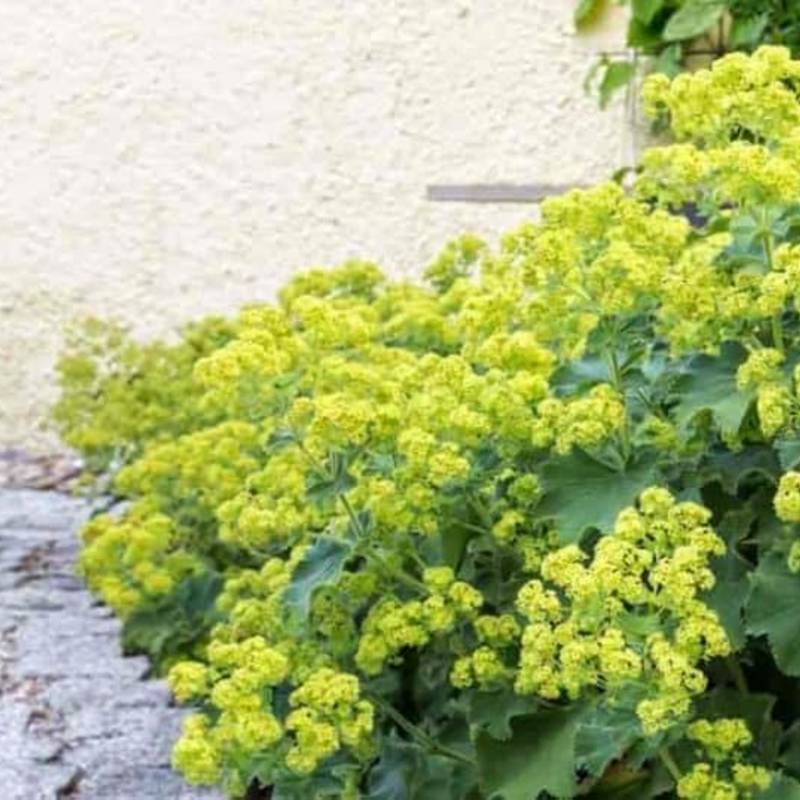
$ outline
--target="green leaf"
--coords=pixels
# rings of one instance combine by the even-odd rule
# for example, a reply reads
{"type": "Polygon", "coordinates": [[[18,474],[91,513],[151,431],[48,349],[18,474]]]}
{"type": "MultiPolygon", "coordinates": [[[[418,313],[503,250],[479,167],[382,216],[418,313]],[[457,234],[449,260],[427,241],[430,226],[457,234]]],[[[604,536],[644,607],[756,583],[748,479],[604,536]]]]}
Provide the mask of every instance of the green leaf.
{"type": "Polygon", "coordinates": [[[775,774],[771,783],[770,787],[766,790],[755,795],[756,800],[800,800],[800,783],[796,780],[784,774],[775,774]]]}
{"type": "Polygon", "coordinates": [[[273,454],[292,444],[296,444],[299,440],[296,433],[290,429],[282,428],[272,432],[268,438],[265,445],[266,453],[273,454]]]}
{"type": "Polygon", "coordinates": [[[675,77],[681,72],[682,68],[683,48],[678,42],[662,50],[652,64],[652,70],[657,73],[662,73],[671,78],[675,77]]]}
{"type": "Polygon", "coordinates": [[[514,718],[532,714],[536,709],[536,701],[528,697],[520,695],[512,691],[505,690],[497,692],[474,692],[470,698],[469,713],[469,722],[480,729],[484,730],[494,739],[505,740],[511,737],[512,733],[511,722],[514,718]]]}
{"type": "Polygon", "coordinates": [[[596,19],[605,6],[607,0],[580,0],[574,14],[574,21],[576,26],[579,30],[584,29],[591,25],[596,19]]]}
{"type": "Polygon", "coordinates": [[[775,443],[781,467],[786,471],[794,469],[800,462],[800,439],[795,439],[791,440],[780,440],[775,443]]]}
{"type": "Polygon", "coordinates": [[[632,17],[629,23],[627,33],[627,43],[628,47],[643,51],[647,53],[657,51],[663,44],[661,36],[661,31],[644,24],[633,17],[632,17]]]}
{"type": "Polygon", "coordinates": [[[681,6],[671,18],[665,27],[663,37],[665,41],[672,42],[695,38],[708,31],[719,21],[727,5],[725,0],[690,0],[681,6]]]}
{"type": "Polygon", "coordinates": [[[750,17],[742,17],[736,18],[733,22],[730,35],[730,43],[733,48],[745,48],[757,46],[761,41],[770,19],[769,13],[762,13],[762,14],[750,17]]]}
{"type": "Polygon", "coordinates": [[[429,800],[441,797],[468,797],[476,782],[474,767],[422,750],[419,745],[392,736],[385,740],[381,749],[380,758],[371,771],[365,800],[429,800]]]}
{"type": "Polygon", "coordinates": [[[800,676],[800,576],[789,572],[786,555],[772,551],[762,558],[751,579],[752,588],[746,604],[747,631],[754,635],[766,635],[773,655],[778,666],[785,674],[795,677],[800,676]]]}
{"type": "Polygon", "coordinates": [[[778,760],[780,764],[786,767],[792,772],[796,774],[800,773],[800,722],[795,722],[784,734],[781,747],[781,752],[778,760]]]}
{"type": "Polygon", "coordinates": [[[327,474],[312,473],[311,479],[306,488],[306,497],[314,503],[322,504],[343,495],[356,484],[356,480],[348,471],[347,461],[343,454],[334,452],[328,457],[327,474]]]}
{"type": "Polygon", "coordinates": [[[713,588],[704,595],[703,601],[716,612],[726,632],[734,650],[742,648],[747,640],[743,614],[743,609],[748,593],[750,564],[738,554],[738,542],[747,536],[756,517],[750,506],[727,512],[722,521],[717,527],[717,531],[726,543],[726,554],[713,560],[712,567],[716,582],[713,588]]]}
{"type": "Polygon", "coordinates": [[[223,585],[223,579],[217,572],[208,571],[187,578],[180,582],[170,594],[149,605],[138,610],[124,621],[122,632],[122,642],[124,653],[146,653],[159,667],[171,657],[182,654],[187,655],[193,646],[205,636],[213,625],[222,619],[215,607],[216,599],[223,585]]]}
{"type": "Polygon", "coordinates": [[[759,475],[764,477],[771,484],[775,484],[781,473],[781,466],[775,452],[771,446],[751,445],[741,450],[735,451],[719,448],[713,449],[708,456],[702,474],[707,483],[716,479],[728,494],[735,496],[746,479],[759,475]]]}
{"type": "Polygon", "coordinates": [[[574,450],[570,455],[549,461],[542,469],[542,480],[545,493],[537,511],[542,518],[552,519],[563,543],[579,542],[587,528],[595,528],[605,532],[611,528],[620,510],[632,504],[641,491],[657,481],[657,472],[654,454],[646,453],[623,471],[617,471],[597,462],[582,451],[574,450]]]}
{"type": "Polygon", "coordinates": [[[657,13],[663,8],[665,0],[633,0],[633,15],[636,20],[645,25],[649,25],[657,13]]]}
{"type": "Polygon", "coordinates": [[[624,61],[606,62],[598,88],[600,109],[605,109],[617,91],[623,88],[629,84],[635,73],[636,68],[634,62],[624,61]]]}
{"type": "Polygon", "coordinates": [[[722,346],[719,358],[701,354],[690,361],[685,372],[678,380],[675,386],[679,399],[674,411],[676,423],[684,429],[700,413],[706,411],[711,413],[723,436],[731,436],[737,434],[754,399],[753,392],[740,392],[736,384],[736,371],[748,355],[741,345],[726,341],[722,346]]]}
{"type": "Polygon", "coordinates": [[[483,731],[476,736],[476,748],[481,785],[488,800],[531,800],[544,791],[556,797],[572,797],[575,789],[575,741],[579,723],[585,711],[581,706],[552,710],[515,719],[511,724],[513,734],[507,741],[498,741],[483,731]]]}
{"type": "Polygon", "coordinates": [[[336,582],[342,574],[343,566],[351,554],[352,548],[348,542],[326,537],[320,536],[306,553],[294,572],[291,581],[282,595],[282,600],[292,619],[305,621],[309,613],[313,593],[319,588],[336,582]]]}
{"type": "Polygon", "coordinates": [[[576,762],[594,776],[601,776],[612,761],[620,757],[642,734],[638,718],[634,710],[627,708],[613,708],[601,703],[597,705],[585,719],[580,722],[575,741],[576,762]]]}

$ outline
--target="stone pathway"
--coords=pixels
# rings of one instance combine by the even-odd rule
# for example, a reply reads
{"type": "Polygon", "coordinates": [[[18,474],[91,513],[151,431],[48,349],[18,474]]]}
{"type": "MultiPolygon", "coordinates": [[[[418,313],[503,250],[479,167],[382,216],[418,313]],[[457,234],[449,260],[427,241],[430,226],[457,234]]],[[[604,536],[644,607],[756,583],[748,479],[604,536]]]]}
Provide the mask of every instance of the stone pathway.
{"type": "Polygon", "coordinates": [[[76,529],[87,513],[85,502],[54,492],[0,489],[0,796],[5,800],[198,800],[219,796],[184,784],[169,768],[169,751],[183,712],[169,705],[169,695],[163,683],[141,680],[149,667],[144,658],[122,658],[119,643],[119,623],[85,591],[73,572],[77,548],[76,529]]]}

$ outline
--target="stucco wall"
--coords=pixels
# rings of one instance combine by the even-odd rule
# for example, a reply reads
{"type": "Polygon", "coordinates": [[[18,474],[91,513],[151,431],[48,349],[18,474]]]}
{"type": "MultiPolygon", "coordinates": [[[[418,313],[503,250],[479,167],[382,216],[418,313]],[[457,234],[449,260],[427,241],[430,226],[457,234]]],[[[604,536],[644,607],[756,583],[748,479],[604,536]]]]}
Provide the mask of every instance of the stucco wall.
{"type": "Polygon", "coordinates": [[[396,275],[415,273],[452,234],[470,229],[490,236],[535,213],[531,206],[435,204],[423,199],[426,183],[499,182],[583,183],[605,176],[626,160],[630,141],[623,107],[602,114],[580,88],[599,41],[573,37],[570,0],[161,0],[2,0],[0,18],[0,444],[49,448],[55,439],[40,427],[54,396],[52,369],[64,324],[86,313],[119,316],[143,335],[155,335],[194,315],[230,309],[247,300],[270,297],[292,271],[307,265],[332,264],[353,256],[375,259],[396,275]]]}

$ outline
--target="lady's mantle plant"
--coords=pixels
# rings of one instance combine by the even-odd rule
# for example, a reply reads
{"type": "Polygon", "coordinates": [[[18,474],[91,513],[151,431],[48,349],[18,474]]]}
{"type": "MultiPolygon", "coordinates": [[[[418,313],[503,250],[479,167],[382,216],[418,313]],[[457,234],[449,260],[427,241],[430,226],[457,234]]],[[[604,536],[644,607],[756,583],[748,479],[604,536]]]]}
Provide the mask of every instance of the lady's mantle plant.
{"type": "Polygon", "coordinates": [[[85,528],[81,567],[89,585],[124,618],[127,647],[150,652],[180,698],[197,706],[174,750],[174,764],[194,783],[221,784],[236,798],[250,786],[272,786],[275,798],[649,798],[800,798],[800,398],[800,101],[800,65],[780,48],[720,59],[710,71],[649,81],[644,95],[651,112],[669,117],[678,143],[647,152],[632,195],[612,183],[547,201],[540,219],[506,235],[496,252],[469,235],[450,243],[428,270],[426,286],[390,282],[370,263],[307,273],[287,285],[278,304],[248,307],[233,322],[208,321],[190,330],[179,344],[134,346],[115,329],[95,325],[86,343],[62,360],[64,395],[57,412],[67,441],[116,472],[113,489],[130,502],[122,516],[97,515],[85,528]],[[703,222],[693,229],[680,212],[690,203],[703,222]]]}

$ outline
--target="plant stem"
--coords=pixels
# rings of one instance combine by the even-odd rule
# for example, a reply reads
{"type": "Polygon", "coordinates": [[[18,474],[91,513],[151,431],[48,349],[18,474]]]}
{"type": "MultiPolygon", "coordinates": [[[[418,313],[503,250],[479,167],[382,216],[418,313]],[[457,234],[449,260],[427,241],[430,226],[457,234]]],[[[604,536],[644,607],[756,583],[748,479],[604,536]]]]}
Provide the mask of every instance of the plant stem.
{"type": "Polygon", "coordinates": [[[388,574],[415,591],[428,595],[429,591],[425,584],[400,569],[393,567],[375,552],[367,552],[363,555],[369,560],[371,560],[380,567],[388,574]]]}
{"type": "MultiPolygon", "coordinates": [[[[774,269],[774,256],[772,234],[767,225],[767,219],[765,213],[761,221],[764,228],[762,235],[762,239],[768,268],[771,273],[774,269]]],[[[782,353],[784,352],[784,342],[781,317],[781,313],[779,312],[772,316],[771,321],[771,334],[773,342],[773,346],[782,353]]]]}
{"type": "Polygon", "coordinates": [[[668,748],[666,746],[657,751],[660,759],[676,783],[680,781],[682,775],[668,748]]]}
{"type": "Polygon", "coordinates": [[[784,344],[781,318],[781,314],[774,314],[771,319],[771,332],[774,346],[781,352],[784,352],[784,344]]]}
{"type": "Polygon", "coordinates": [[[619,365],[615,352],[609,348],[606,348],[604,353],[609,373],[615,390],[621,395],[623,403],[625,416],[620,433],[622,451],[623,469],[630,456],[631,449],[629,423],[625,398],[625,389],[621,371],[619,365]]]}
{"type": "MultiPolygon", "coordinates": [[[[428,595],[428,588],[422,583],[401,569],[393,567],[375,552],[365,552],[364,556],[379,565],[383,570],[396,579],[410,588],[428,595]]],[[[352,525],[359,539],[363,541],[367,538],[364,530],[347,497],[340,493],[338,497],[346,510],[352,525]]]]}
{"type": "Polygon", "coordinates": [[[472,765],[473,761],[458,751],[441,744],[435,740],[424,731],[405,717],[392,706],[380,698],[370,693],[365,696],[379,708],[399,726],[420,743],[433,752],[463,763],[472,765]]]}

